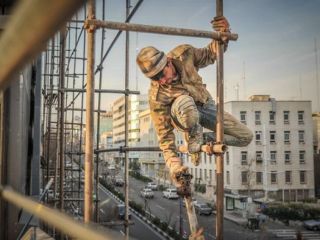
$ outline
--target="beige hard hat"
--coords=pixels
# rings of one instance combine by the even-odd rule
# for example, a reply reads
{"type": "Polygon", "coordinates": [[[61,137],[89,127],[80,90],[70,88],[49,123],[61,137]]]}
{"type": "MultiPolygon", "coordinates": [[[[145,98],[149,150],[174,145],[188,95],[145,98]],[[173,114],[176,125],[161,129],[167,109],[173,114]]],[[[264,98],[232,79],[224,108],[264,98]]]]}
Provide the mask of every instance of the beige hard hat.
{"type": "Polygon", "coordinates": [[[149,78],[151,78],[160,72],[166,66],[167,62],[167,58],[164,52],[160,51],[152,46],[149,46],[142,49],[141,50],[137,56],[136,61],[140,68],[143,73],[149,78]]]}

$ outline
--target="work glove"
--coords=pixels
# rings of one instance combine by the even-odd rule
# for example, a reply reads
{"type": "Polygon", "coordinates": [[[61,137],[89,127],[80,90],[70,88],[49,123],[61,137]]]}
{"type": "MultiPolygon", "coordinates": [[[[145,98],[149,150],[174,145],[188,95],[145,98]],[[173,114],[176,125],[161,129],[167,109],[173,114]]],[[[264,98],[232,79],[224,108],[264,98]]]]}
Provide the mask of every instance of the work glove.
{"type": "MultiPolygon", "coordinates": [[[[214,17],[214,18],[211,22],[212,25],[214,30],[220,32],[230,32],[230,26],[228,20],[223,16],[219,16],[221,17],[214,17]]],[[[224,45],[224,53],[227,49],[229,40],[225,37],[221,37],[223,38],[221,39],[224,45]]],[[[212,49],[215,54],[216,52],[216,46],[215,41],[212,41],[211,48],[212,49]]]]}
{"type": "Polygon", "coordinates": [[[214,30],[216,31],[223,32],[230,32],[230,26],[228,21],[224,16],[220,16],[218,17],[214,17],[214,18],[211,22],[212,25],[214,30]]]}

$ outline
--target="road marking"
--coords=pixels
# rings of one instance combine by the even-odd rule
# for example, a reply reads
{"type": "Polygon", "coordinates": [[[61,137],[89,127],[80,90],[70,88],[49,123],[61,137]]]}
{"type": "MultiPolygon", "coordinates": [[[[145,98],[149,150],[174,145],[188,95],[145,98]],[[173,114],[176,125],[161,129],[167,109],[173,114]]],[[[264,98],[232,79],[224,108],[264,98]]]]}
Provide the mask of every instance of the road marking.
{"type": "Polygon", "coordinates": [[[215,240],[217,238],[215,236],[209,233],[207,235],[213,239],[215,240]]]}
{"type": "Polygon", "coordinates": [[[100,207],[104,205],[110,201],[110,197],[109,199],[107,199],[104,201],[100,203],[100,207]]]}
{"type": "Polygon", "coordinates": [[[163,210],[165,209],[165,208],[157,204],[156,205],[157,207],[163,210]]]}
{"type": "Polygon", "coordinates": [[[101,212],[105,214],[104,210],[102,209],[100,209],[101,212]]]}
{"type": "Polygon", "coordinates": [[[121,229],[120,232],[124,237],[125,235],[125,234],[121,229]]]}

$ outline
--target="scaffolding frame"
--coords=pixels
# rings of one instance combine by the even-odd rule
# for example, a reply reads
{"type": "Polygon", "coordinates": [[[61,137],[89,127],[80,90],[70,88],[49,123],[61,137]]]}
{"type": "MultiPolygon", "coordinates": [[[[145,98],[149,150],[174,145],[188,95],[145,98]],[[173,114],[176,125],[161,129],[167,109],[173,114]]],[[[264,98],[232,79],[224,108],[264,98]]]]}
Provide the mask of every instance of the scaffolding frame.
{"type": "MultiPolygon", "coordinates": [[[[45,53],[44,95],[43,116],[43,137],[46,141],[46,181],[50,176],[50,171],[54,170],[54,193],[58,192],[57,182],[58,176],[60,181],[59,189],[60,209],[64,208],[64,189],[65,167],[66,163],[64,159],[66,136],[64,124],[66,122],[68,108],[72,105],[72,134],[73,138],[74,123],[75,100],[81,93],[81,109],[83,109],[84,94],[83,90],[75,90],[75,78],[79,76],[75,71],[75,60],[82,60],[84,65],[87,59],[87,73],[82,73],[82,86],[86,88],[86,109],[85,176],[84,217],[85,224],[90,222],[92,217],[93,167],[92,160],[96,154],[96,193],[97,195],[99,154],[105,150],[99,148],[99,129],[97,133],[97,149],[94,151],[93,140],[94,91],[98,93],[98,130],[100,126],[100,113],[101,93],[115,92],[117,90],[101,90],[102,64],[116,40],[117,36],[105,55],[101,55],[101,62],[94,72],[94,48],[95,32],[98,27],[114,29],[119,29],[119,36],[122,31],[126,31],[126,67],[125,90],[117,92],[125,95],[125,145],[120,151],[125,152],[126,205],[125,222],[126,237],[129,237],[128,218],[128,157],[127,152],[131,150],[128,146],[128,95],[137,93],[128,89],[129,83],[128,71],[129,31],[133,31],[164,34],[198,37],[214,39],[218,41],[217,64],[217,144],[223,144],[223,48],[222,37],[232,40],[237,40],[237,34],[207,32],[189,29],[175,28],[130,24],[128,22],[142,2],[138,2],[131,14],[129,0],[126,1],[126,23],[119,23],[95,20],[95,5],[94,0],[88,0],[88,16],[86,20],[80,21],[70,21],[76,24],[80,22],[85,22],[78,37],[75,38],[75,48],[71,52],[69,43],[69,49],[65,49],[65,33],[61,32],[61,38],[60,47],[56,48],[55,38],[52,38],[51,49],[45,53]],[[86,33],[83,29],[87,30],[87,44],[84,40],[83,49],[87,45],[87,58],[76,57],[76,48],[80,40],[81,35],[86,33]],[[57,145],[56,160],[51,167],[50,148],[52,141],[56,141],[57,145]],[[94,75],[100,71],[99,90],[94,89],[94,75]],[[71,60],[74,53],[74,74],[67,74],[71,60]],[[64,106],[68,96],[66,92],[72,92],[73,98],[68,106],[64,106]],[[52,138],[52,123],[57,125],[56,138],[52,138]],[[73,90],[68,88],[68,80],[71,75],[73,79],[73,90]],[[53,78],[58,76],[58,89],[54,89],[53,78]],[[55,114],[51,112],[57,103],[55,98],[59,95],[58,107],[55,114]],[[69,60],[65,71],[65,52],[69,52],[69,60]],[[60,66],[59,75],[54,72],[56,64],[60,66]],[[64,77],[67,77],[67,87],[64,86],[64,77]],[[49,92],[47,88],[47,79],[49,75],[49,92]],[[55,58],[59,59],[61,63],[55,64],[55,58]],[[54,114],[57,122],[51,122],[54,114]],[[87,78],[86,85],[84,81],[85,74],[87,78]],[[51,66],[48,71],[49,58],[51,66]],[[55,56],[58,51],[60,56],[55,56]],[[79,92],[75,97],[74,92],[79,92]]],[[[0,49],[7,49],[1,57],[0,62],[1,66],[8,66],[0,69],[0,89],[6,88],[11,80],[14,72],[21,68],[25,63],[41,51],[40,43],[49,39],[84,2],[75,0],[71,1],[56,0],[46,1],[45,6],[41,0],[34,0],[27,2],[23,2],[16,12],[17,18],[7,27],[12,30],[4,32],[0,42],[0,49]],[[29,31],[23,31],[25,24],[23,20],[26,16],[30,20],[28,24],[43,20],[38,29],[39,34],[32,39],[29,31]],[[12,49],[12,39],[16,39],[16,32],[19,28],[23,34],[19,38],[27,39],[27,43],[16,49],[12,49]],[[49,21],[44,21],[49,9],[52,17],[49,21]]],[[[223,153],[216,154],[217,166],[217,216],[216,235],[217,239],[223,239],[223,153]]],[[[15,195],[6,195],[7,191],[1,189],[1,197],[11,202],[15,202],[15,198],[20,199],[15,195]]],[[[217,9],[216,16],[223,16],[223,0],[216,0],[217,9]]],[[[81,157],[78,153],[79,173],[78,199],[76,201],[81,202],[80,188],[81,157]]],[[[83,121],[83,110],[81,114],[79,152],[81,154],[83,121]]],[[[78,26],[74,27],[69,26],[66,33],[70,41],[70,31],[75,30],[77,35],[78,26]]],[[[97,211],[95,221],[99,221],[97,211]]],[[[102,44],[104,39],[104,30],[103,30],[102,44]]],[[[73,150],[73,139],[72,140],[71,151],[73,150]]],[[[73,162],[73,155],[70,161],[73,162]]],[[[98,206],[98,199],[95,205],[98,206]]],[[[84,57],[86,52],[84,49],[84,57]]]]}

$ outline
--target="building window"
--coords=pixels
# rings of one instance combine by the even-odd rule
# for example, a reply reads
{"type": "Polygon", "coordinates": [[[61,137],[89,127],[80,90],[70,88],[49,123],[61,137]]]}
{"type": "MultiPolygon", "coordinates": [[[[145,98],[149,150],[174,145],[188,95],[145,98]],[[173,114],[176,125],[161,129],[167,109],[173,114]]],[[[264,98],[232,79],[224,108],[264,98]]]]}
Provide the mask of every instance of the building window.
{"type": "Polygon", "coordinates": [[[290,164],[291,162],[291,151],[285,151],[285,155],[284,153],[285,157],[285,164],[290,164]]]}
{"type": "Polygon", "coordinates": [[[276,131],[270,131],[270,144],[275,144],[276,142],[276,131]]]}
{"type": "Polygon", "coordinates": [[[306,171],[300,171],[300,182],[301,184],[305,184],[306,182],[306,171]]]}
{"type": "Polygon", "coordinates": [[[303,150],[301,151],[299,151],[299,160],[300,164],[305,164],[305,153],[307,153],[303,150]]]}
{"type": "Polygon", "coordinates": [[[209,163],[212,164],[212,155],[210,155],[209,158],[209,163]]]}
{"type": "Polygon", "coordinates": [[[298,124],[304,124],[304,111],[298,111],[298,124]]]}
{"type": "Polygon", "coordinates": [[[261,123],[261,111],[255,111],[255,123],[256,125],[260,125],[261,123]]]}
{"type": "Polygon", "coordinates": [[[247,184],[248,182],[248,175],[247,171],[242,171],[241,174],[241,180],[242,184],[247,184]]]}
{"type": "Polygon", "coordinates": [[[212,170],[209,170],[209,176],[210,182],[212,185],[212,170]]]}
{"type": "Polygon", "coordinates": [[[255,134],[256,144],[260,144],[259,145],[261,144],[262,136],[262,132],[260,131],[255,131],[255,134]]]}
{"type": "Polygon", "coordinates": [[[256,172],[256,184],[262,184],[263,183],[262,178],[263,174],[262,176],[262,172],[256,172]]]}
{"type": "Polygon", "coordinates": [[[247,165],[247,151],[242,151],[241,154],[241,165],[247,165]]]}
{"type": "Polygon", "coordinates": [[[262,156],[262,151],[256,151],[256,163],[258,164],[262,164],[263,161],[262,156]]]}
{"type": "Polygon", "coordinates": [[[272,171],[271,174],[271,184],[276,184],[277,182],[277,172],[276,171],[272,171]]]}
{"type": "Polygon", "coordinates": [[[271,164],[276,164],[276,153],[278,152],[274,151],[270,151],[270,160],[271,164]]]}
{"type": "Polygon", "coordinates": [[[245,111],[240,111],[240,122],[244,124],[246,124],[246,118],[247,112],[245,111]]]}
{"type": "Polygon", "coordinates": [[[226,173],[226,183],[229,184],[230,184],[230,173],[228,170],[226,173]]]}
{"type": "Polygon", "coordinates": [[[275,124],[275,112],[271,111],[269,113],[269,123],[271,124],[275,124]]]}
{"type": "Polygon", "coordinates": [[[290,131],[284,131],[284,142],[285,144],[289,144],[290,142],[290,131]]]}
{"type": "Polygon", "coordinates": [[[285,111],[283,112],[284,116],[283,114],[284,118],[284,124],[289,124],[289,113],[291,112],[287,111],[285,111]]]}
{"type": "Polygon", "coordinates": [[[226,163],[228,166],[230,162],[229,159],[229,152],[227,150],[226,155],[226,163]]]}
{"type": "Polygon", "coordinates": [[[304,138],[305,132],[302,130],[298,132],[299,138],[299,142],[300,144],[304,144],[305,143],[304,138]]]}
{"type": "Polygon", "coordinates": [[[200,176],[198,177],[202,180],[203,180],[202,175],[202,169],[199,170],[199,174],[200,176]]]}
{"type": "Polygon", "coordinates": [[[207,173],[207,169],[204,169],[204,180],[207,181],[208,179],[207,173]]]}
{"type": "Polygon", "coordinates": [[[192,176],[193,174],[193,168],[190,168],[190,172],[192,176]]]}
{"type": "Polygon", "coordinates": [[[291,176],[292,172],[290,171],[285,171],[285,183],[287,184],[291,184],[291,176]]]}
{"type": "Polygon", "coordinates": [[[204,164],[208,163],[207,162],[207,158],[206,160],[207,157],[207,154],[204,154],[203,159],[204,157],[204,164]]]}

